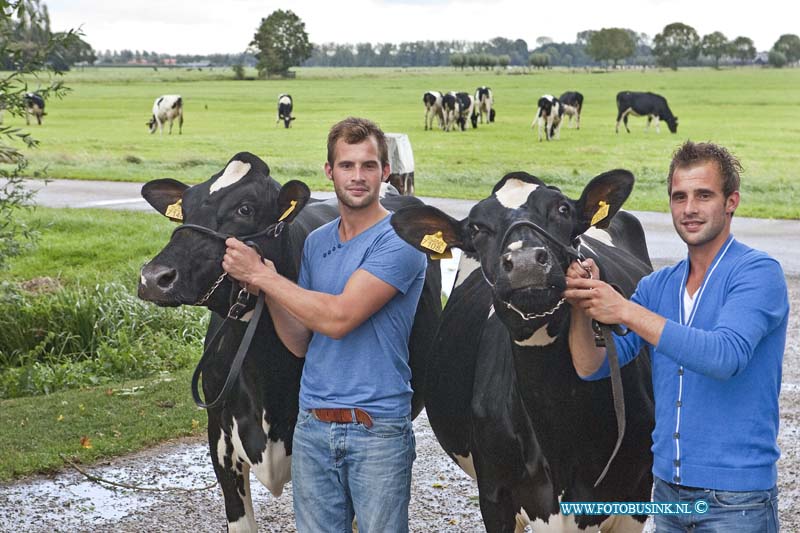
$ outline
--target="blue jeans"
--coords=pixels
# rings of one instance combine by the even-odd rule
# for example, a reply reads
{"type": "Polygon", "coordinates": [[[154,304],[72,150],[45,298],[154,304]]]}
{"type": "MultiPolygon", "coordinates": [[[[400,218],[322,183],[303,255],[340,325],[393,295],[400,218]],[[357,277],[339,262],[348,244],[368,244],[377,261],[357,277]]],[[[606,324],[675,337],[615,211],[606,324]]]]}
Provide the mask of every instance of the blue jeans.
{"type": "Polygon", "coordinates": [[[753,533],[775,533],[779,532],[778,511],[778,492],[776,486],[769,490],[759,491],[738,492],[696,488],[681,487],[654,477],[653,502],[692,502],[703,499],[708,503],[708,510],[705,514],[659,515],[654,516],[657,533],[726,533],[730,532],[753,533]]]}
{"type": "Polygon", "coordinates": [[[408,533],[408,510],[413,462],[416,458],[413,428],[409,417],[393,418],[374,418],[371,429],[359,423],[329,423],[318,420],[311,412],[301,409],[299,413],[293,441],[292,464],[293,501],[298,533],[351,533],[353,516],[357,517],[358,533],[408,533]]]}

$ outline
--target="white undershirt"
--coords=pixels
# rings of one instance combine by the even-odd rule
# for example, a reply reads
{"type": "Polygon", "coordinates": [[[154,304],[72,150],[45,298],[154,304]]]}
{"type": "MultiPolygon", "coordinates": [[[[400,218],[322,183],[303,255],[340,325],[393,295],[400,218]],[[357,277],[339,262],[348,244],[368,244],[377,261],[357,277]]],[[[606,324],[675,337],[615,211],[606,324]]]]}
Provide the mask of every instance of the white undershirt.
{"type": "Polygon", "coordinates": [[[683,300],[684,316],[689,317],[693,309],[695,302],[692,295],[690,295],[688,290],[684,287],[683,300]]]}

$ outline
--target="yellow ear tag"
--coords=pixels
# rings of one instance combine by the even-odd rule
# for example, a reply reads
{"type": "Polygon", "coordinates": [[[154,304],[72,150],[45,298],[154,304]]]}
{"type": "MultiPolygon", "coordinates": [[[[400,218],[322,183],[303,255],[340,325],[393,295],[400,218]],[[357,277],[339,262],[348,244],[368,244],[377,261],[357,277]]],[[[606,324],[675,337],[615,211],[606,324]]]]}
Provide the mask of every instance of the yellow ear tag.
{"type": "Polygon", "coordinates": [[[179,222],[183,220],[181,204],[182,204],[182,199],[179,199],[177,202],[172,204],[167,207],[164,213],[166,217],[175,222],[179,222]]]}
{"type": "Polygon", "coordinates": [[[598,208],[591,220],[590,225],[592,226],[606,218],[609,212],[609,204],[602,200],[598,204],[598,208]]]}
{"type": "Polygon", "coordinates": [[[291,200],[290,203],[291,204],[283,214],[279,217],[278,221],[282,221],[283,220],[290,215],[295,208],[297,203],[297,201],[295,200],[291,200]]]}
{"type": "Polygon", "coordinates": [[[442,237],[442,233],[443,232],[439,231],[435,234],[429,234],[424,236],[420,244],[421,247],[428,249],[438,254],[443,254],[447,248],[447,244],[442,237]]]}

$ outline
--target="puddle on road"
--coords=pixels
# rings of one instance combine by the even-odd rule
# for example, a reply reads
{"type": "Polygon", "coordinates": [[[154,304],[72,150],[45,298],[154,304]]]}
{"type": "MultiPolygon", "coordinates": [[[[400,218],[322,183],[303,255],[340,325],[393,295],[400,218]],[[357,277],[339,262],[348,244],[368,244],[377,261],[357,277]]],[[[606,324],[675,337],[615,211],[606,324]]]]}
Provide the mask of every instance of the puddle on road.
{"type": "MultiPolygon", "coordinates": [[[[0,531],[30,531],[31,525],[54,520],[65,530],[117,521],[130,514],[141,513],[162,499],[163,493],[140,491],[95,483],[67,466],[68,469],[52,478],[39,477],[3,486],[0,492],[0,531]]],[[[187,489],[202,487],[213,483],[215,479],[206,444],[201,442],[189,444],[177,444],[165,454],[151,457],[149,463],[153,468],[142,469],[140,457],[148,452],[132,457],[115,460],[114,464],[106,466],[81,467],[89,473],[110,481],[146,487],[176,487],[187,489]]],[[[215,487],[209,491],[220,490],[215,487]]]]}

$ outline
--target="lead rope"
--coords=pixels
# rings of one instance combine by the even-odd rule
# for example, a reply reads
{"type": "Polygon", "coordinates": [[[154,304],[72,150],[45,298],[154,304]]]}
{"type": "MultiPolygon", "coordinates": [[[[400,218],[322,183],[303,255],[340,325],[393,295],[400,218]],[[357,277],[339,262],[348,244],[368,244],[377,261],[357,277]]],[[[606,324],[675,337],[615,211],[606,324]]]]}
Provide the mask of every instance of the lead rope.
{"type": "MultiPolygon", "coordinates": [[[[609,459],[601,473],[594,484],[595,489],[607,475],[609,469],[621,446],[626,427],[626,422],[624,398],[624,394],[618,354],[612,332],[622,336],[626,335],[629,331],[616,324],[612,325],[605,324],[592,320],[592,326],[595,331],[595,342],[598,347],[605,347],[608,358],[613,401],[618,432],[617,441],[609,459]]],[[[586,259],[580,252],[579,265],[586,259]]],[[[592,278],[591,270],[584,267],[590,278],[592,278]]],[[[612,285],[615,290],[621,292],[618,286],[612,285]]]]}

